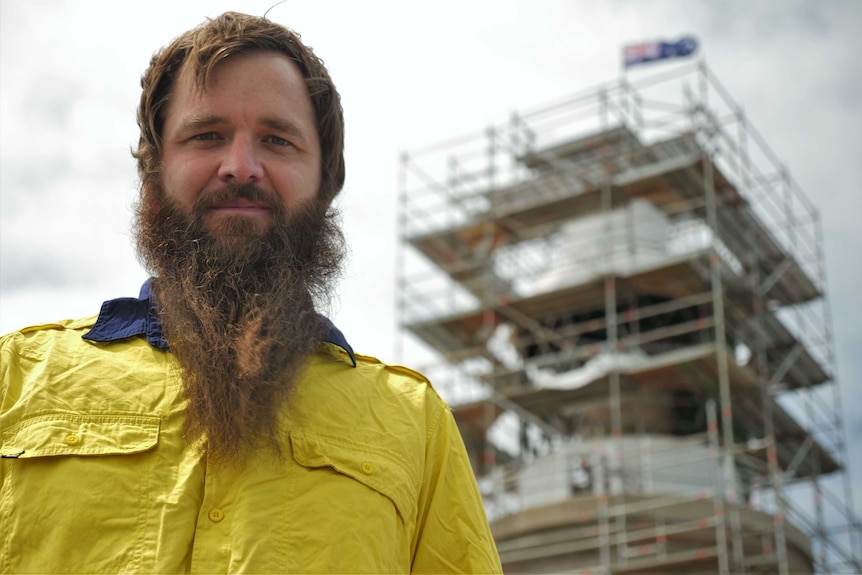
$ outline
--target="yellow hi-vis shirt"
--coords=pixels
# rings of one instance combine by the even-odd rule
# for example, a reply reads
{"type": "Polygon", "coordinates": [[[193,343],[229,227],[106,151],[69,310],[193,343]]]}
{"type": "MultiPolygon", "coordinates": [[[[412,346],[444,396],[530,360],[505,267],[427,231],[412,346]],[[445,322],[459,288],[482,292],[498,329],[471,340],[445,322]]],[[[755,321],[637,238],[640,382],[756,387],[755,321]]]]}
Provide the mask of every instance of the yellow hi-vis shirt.
{"type": "Polygon", "coordinates": [[[82,339],[96,317],[24,329],[0,338],[0,573],[456,573],[499,573],[502,569],[464,446],[449,409],[422,376],[405,368],[385,365],[372,358],[352,355],[330,343],[311,358],[284,412],[284,459],[262,452],[237,469],[208,463],[204,450],[189,445],[182,437],[185,401],[174,356],[139,336],[100,343],[82,339]]]}

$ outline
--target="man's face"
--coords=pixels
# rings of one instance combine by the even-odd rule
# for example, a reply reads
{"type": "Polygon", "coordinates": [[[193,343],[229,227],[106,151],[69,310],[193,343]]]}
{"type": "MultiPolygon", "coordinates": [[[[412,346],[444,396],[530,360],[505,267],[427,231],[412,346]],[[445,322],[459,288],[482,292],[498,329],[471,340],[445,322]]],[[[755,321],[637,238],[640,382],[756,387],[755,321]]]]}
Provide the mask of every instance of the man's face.
{"type": "Polygon", "coordinates": [[[312,105],[301,72],[286,56],[273,52],[256,52],[233,56],[216,65],[204,90],[197,88],[188,65],[182,69],[171,92],[163,129],[162,172],[161,177],[166,196],[187,214],[195,210],[207,232],[216,237],[251,229],[260,235],[274,224],[273,202],[280,202],[289,217],[314,198],[319,190],[321,165],[320,148],[312,105]],[[251,186],[259,191],[250,197],[225,192],[239,185],[251,186]]]}

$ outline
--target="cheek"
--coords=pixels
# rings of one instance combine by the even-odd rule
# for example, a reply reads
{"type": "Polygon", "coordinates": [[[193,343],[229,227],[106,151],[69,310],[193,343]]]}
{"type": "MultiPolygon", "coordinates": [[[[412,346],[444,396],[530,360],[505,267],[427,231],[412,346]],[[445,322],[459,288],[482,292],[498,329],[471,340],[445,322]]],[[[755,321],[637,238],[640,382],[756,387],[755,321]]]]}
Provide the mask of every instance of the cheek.
{"type": "Polygon", "coordinates": [[[162,180],[164,187],[165,195],[185,207],[191,207],[197,195],[202,189],[207,180],[205,171],[199,163],[190,160],[184,161],[178,158],[171,161],[165,161],[162,165],[162,180]]]}
{"type": "Polygon", "coordinates": [[[292,171],[284,174],[279,186],[279,194],[287,207],[296,207],[308,204],[312,200],[317,196],[321,184],[320,171],[319,167],[307,166],[302,169],[292,171]]]}

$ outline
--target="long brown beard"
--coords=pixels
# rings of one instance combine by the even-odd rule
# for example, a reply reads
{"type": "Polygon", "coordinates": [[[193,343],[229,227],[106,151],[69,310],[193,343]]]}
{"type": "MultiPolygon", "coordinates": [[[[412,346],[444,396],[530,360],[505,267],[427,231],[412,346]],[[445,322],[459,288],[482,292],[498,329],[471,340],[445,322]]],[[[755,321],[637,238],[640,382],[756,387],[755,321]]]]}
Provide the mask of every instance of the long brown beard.
{"type": "Polygon", "coordinates": [[[314,305],[326,300],[331,283],[337,278],[344,252],[341,232],[328,208],[315,201],[288,219],[281,201],[252,186],[229,187],[197,199],[189,215],[164,194],[160,184],[144,187],[138,210],[137,233],[138,251],[143,263],[155,276],[153,288],[165,337],[181,368],[181,377],[188,400],[186,435],[191,442],[204,434],[209,455],[229,462],[239,461],[245,454],[267,444],[280,454],[279,416],[305,360],[326,333],[314,305]],[[240,197],[269,204],[273,221],[266,230],[241,217],[223,220],[215,235],[207,231],[202,222],[208,204],[240,197]]]}

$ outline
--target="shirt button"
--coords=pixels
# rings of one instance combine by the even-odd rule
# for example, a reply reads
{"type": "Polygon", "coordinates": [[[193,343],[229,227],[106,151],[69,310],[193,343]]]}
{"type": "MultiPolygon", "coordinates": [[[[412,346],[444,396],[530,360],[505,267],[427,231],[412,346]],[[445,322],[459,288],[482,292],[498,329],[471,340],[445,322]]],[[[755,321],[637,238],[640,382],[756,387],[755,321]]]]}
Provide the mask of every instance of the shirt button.
{"type": "Polygon", "coordinates": [[[208,514],[208,518],[212,521],[217,523],[224,519],[224,512],[220,509],[216,508],[211,510],[210,510],[208,514]]]}
{"type": "Polygon", "coordinates": [[[64,439],[64,443],[70,446],[72,446],[76,445],[80,443],[80,438],[78,435],[74,434],[67,434],[64,439]]]}
{"type": "Polygon", "coordinates": [[[369,475],[373,473],[374,471],[374,467],[371,463],[365,462],[364,461],[361,465],[361,470],[364,474],[369,475]]]}

